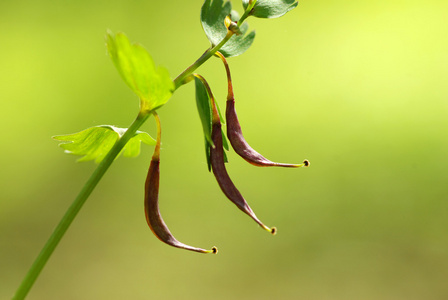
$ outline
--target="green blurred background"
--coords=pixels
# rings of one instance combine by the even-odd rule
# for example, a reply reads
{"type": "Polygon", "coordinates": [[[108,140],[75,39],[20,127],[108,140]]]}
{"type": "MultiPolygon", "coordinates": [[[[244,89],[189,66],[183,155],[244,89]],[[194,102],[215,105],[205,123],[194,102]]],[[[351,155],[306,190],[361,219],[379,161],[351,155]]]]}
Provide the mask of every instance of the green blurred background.
{"type": "MultiPolygon", "coordinates": [[[[29,299],[448,299],[448,138],[448,1],[436,0],[323,1],[301,1],[298,7],[281,19],[249,19],[249,25],[257,30],[255,42],[245,55],[230,59],[239,116],[247,139],[253,147],[270,159],[289,163],[309,159],[311,168],[294,170],[252,167],[230,151],[228,172],[259,217],[268,225],[278,227],[278,236],[271,237],[226,199],[206,167],[201,126],[195,105],[193,84],[180,88],[160,111],[164,131],[161,172],[161,209],[166,222],[178,240],[198,247],[218,246],[219,255],[203,255],[172,248],[158,241],[146,226],[143,210],[143,186],[153,147],[143,145],[139,158],[117,160],[79,214],[32,289],[29,299]]],[[[0,165],[0,299],[10,298],[52,231],[95,167],[94,163],[75,163],[75,157],[64,154],[50,136],[76,132],[91,126],[105,124],[127,127],[138,111],[138,101],[119,76],[105,51],[104,36],[107,29],[123,32],[146,47],[157,63],[166,66],[174,78],[209,46],[198,19],[202,0],[176,1],[49,1],[22,1],[2,0],[0,4],[0,123],[2,130],[0,165]]],[[[198,71],[208,79],[223,108],[226,94],[225,74],[221,63],[214,58],[198,71]]],[[[153,120],[142,127],[154,135],[153,120]]],[[[240,1],[232,1],[235,9],[242,12],[240,1]]]]}

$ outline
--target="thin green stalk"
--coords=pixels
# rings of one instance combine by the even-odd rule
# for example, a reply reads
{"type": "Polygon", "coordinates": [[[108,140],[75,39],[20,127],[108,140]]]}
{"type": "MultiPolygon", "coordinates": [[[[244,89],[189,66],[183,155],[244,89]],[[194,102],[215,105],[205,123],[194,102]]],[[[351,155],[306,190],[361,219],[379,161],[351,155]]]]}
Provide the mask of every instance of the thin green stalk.
{"type": "MultiPolygon", "coordinates": [[[[103,160],[95,170],[69,208],[57,226],[34,262],[15,294],[12,300],[24,300],[43,268],[74,219],[96,186],[113,162],[116,157],[120,152],[129,140],[147,119],[150,114],[139,114],[123,136],[118,140],[103,160]]],[[[185,83],[185,79],[217,52],[233,36],[233,32],[229,31],[224,39],[217,45],[209,49],[194,63],[174,79],[175,90],[185,83]]],[[[238,23],[239,27],[247,17],[253,5],[250,6],[238,23]]]]}
{"type": "MultiPolygon", "coordinates": [[[[213,47],[208,49],[201,57],[186,69],[179,75],[175,78],[174,82],[175,86],[175,90],[185,83],[185,79],[195,71],[199,67],[204,63],[218,51],[222,48],[221,47],[235,34],[232,31],[228,30],[227,34],[221,42],[213,47]]],[[[243,15],[238,21],[237,25],[240,26],[242,25],[248,16],[250,16],[251,11],[255,5],[256,0],[249,5],[243,15]]]]}
{"type": "Polygon", "coordinates": [[[244,23],[245,19],[250,16],[251,12],[255,5],[257,1],[258,0],[254,0],[254,1],[249,2],[249,4],[245,11],[243,15],[238,21],[237,25],[240,26],[244,23]]]}
{"type": "Polygon", "coordinates": [[[211,57],[232,37],[234,33],[230,31],[229,30],[227,34],[225,37],[220,43],[213,47],[207,50],[199,59],[186,69],[178,76],[177,76],[174,81],[175,87],[176,90],[178,88],[185,83],[184,80],[211,57]]]}
{"type": "Polygon", "coordinates": [[[147,120],[149,114],[145,115],[139,115],[126,132],[116,143],[104,159],[95,170],[71,205],[55,229],[28,272],[22,283],[17,290],[13,300],[21,300],[25,298],[37,278],[58,244],[87,199],[119,153],[129,140],[129,139],[133,137],[138,128],[147,120]]]}

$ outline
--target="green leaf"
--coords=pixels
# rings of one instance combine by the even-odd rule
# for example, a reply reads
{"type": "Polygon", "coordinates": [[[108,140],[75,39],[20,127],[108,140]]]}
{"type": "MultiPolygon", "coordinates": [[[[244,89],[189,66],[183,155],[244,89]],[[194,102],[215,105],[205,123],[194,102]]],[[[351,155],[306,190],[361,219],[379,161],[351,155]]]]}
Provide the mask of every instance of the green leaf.
{"type": "MultiPolygon", "coordinates": [[[[282,16],[291,10],[298,6],[298,2],[294,0],[257,0],[252,10],[250,15],[260,18],[277,18],[282,16]]],[[[249,0],[243,0],[243,6],[246,10],[249,4],[249,0]]]]}
{"type": "Polygon", "coordinates": [[[210,145],[208,141],[206,140],[204,140],[205,148],[205,152],[207,164],[209,172],[211,172],[211,164],[210,149],[210,145]]]}
{"type": "Polygon", "coordinates": [[[212,124],[212,111],[210,103],[210,98],[206,89],[204,85],[200,79],[196,78],[195,77],[196,97],[196,102],[198,111],[202,125],[205,139],[210,146],[214,146],[211,138],[212,124]]]}
{"type": "MultiPolygon", "coordinates": [[[[126,132],[127,128],[119,128],[109,125],[102,125],[98,126],[92,127],[77,133],[58,136],[54,136],[53,139],[63,142],[58,145],[64,149],[66,153],[83,156],[77,161],[88,161],[93,160],[97,163],[101,162],[120,137],[126,132]]],[[[139,155],[140,151],[140,143],[142,142],[149,145],[154,145],[157,143],[147,132],[137,131],[133,137],[128,142],[122,150],[123,155],[127,157],[134,157],[139,155]]]]}
{"type": "Polygon", "coordinates": [[[136,44],[131,44],[124,33],[118,33],[115,35],[109,30],[106,37],[106,43],[109,54],[113,62],[121,76],[126,83],[141,100],[141,109],[148,113],[164,105],[170,98],[174,90],[174,85],[167,70],[160,66],[156,68],[152,58],[143,46],[136,44]]]}
{"type": "MultiPolygon", "coordinates": [[[[227,15],[231,15],[231,20],[237,22],[240,18],[237,12],[231,10],[231,2],[220,0],[205,0],[201,10],[201,20],[202,26],[209,40],[213,46],[217,45],[224,39],[227,34],[228,30],[225,25],[224,21],[227,15]]],[[[255,30],[247,34],[249,24],[245,23],[239,28],[242,34],[233,35],[230,39],[219,51],[226,57],[238,56],[245,52],[252,44],[255,37],[255,30]]]]}
{"type": "MultiPolygon", "coordinates": [[[[205,144],[205,148],[206,158],[208,166],[209,171],[211,171],[210,156],[210,147],[214,147],[214,145],[211,137],[212,129],[212,113],[211,102],[210,97],[204,85],[200,79],[196,78],[195,77],[196,96],[196,102],[198,111],[202,125],[203,129],[205,144]]],[[[225,150],[229,151],[229,145],[227,140],[223,131],[222,130],[223,146],[225,150]]],[[[220,112],[218,105],[215,100],[216,105],[217,105],[220,116],[221,123],[223,123],[223,119],[220,112]]],[[[227,162],[227,158],[225,152],[224,154],[225,162],[227,162]]]]}
{"type": "Polygon", "coordinates": [[[200,79],[196,78],[195,77],[196,97],[196,102],[198,111],[202,125],[205,143],[205,151],[207,163],[209,171],[211,171],[210,154],[210,146],[215,147],[211,138],[212,124],[212,112],[210,104],[210,98],[206,89],[204,85],[200,79]]]}

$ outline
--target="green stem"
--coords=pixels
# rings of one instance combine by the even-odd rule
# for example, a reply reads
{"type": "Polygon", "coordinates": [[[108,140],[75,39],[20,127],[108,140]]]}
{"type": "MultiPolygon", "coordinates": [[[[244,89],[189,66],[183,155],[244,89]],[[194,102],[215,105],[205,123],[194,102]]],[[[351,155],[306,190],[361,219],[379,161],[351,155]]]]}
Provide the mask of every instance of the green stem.
{"type": "Polygon", "coordinates": [[[179,89],[178,88],[185,83],[185,79],[190,75],[199,67],[204,63],[211,57],[233,36],[233,32],[229,31],[225,37],[220,43],[213,47],[209,49],[195,62],[181,73],[180,75],[175,78],[174,83],[175,85],[175,89],[179,89]]]}
{"type": "Polygon", "coordinates": [[[58,244],[87,199],[119,153],[129,140],[129,139],[133,137],[138,128],[147,120],[149,114],[145,115],[138,114],[138,116],[122,137],[118,140],[104,159],[95,170],[84,186],[63,217],[55,229],[45,245],[29,270],[26,276],[16,292],[16,293],[12,300],[20,300],[25,298],[37,278],[58,244]]]}
{"type": "MultiPolygon", "coordinates": [[[[15,294],[12,300],[21,300],[25,298],[31,288],[53,252],[87,199],[120,152],[129,140],[146,120],[150,114],[139,114],[123,136],[117,142],[95,170],[69,208],[57,226],[39,254],[15,294]]],[[[176,77],[174,81],[175,90],[185,83],[185,79],[217,52],[233,36],[233,32],[229,31],[220,43],[209,49],[196,61],[189,67],[176,77]]],[[[249,15],[253,5],[250,5],[242,17],[238,22],[239,27],[249,15]]]]}
{"type": "MultiPolygon", "coordinates": [[[[204,63],[218,51],[219,51],[224,44],[232,37],[234,33],[232,31],[228,30],[227,34],[221,42],[213,47],[209,48],[201,57],[179,75],[175,78],[174,82],[175,86],[175,90],[185,83],[185,79],[195,71],[199,67],[204,63]]],[[[238,21],[237,25],[240,26],[243,24],[247,17],[249,17],[252,9],[255,6],[256,0],[248,6],[243,15],[238,21]]]]}
{"type": "Polygon", "coordinates": [[[242,17],[238,20],[237,25],[240,26],[241,26],[243,22],[244,22],[246,18],[250,16],[251,12],[255,5],[257,1],[258,0],[251,1],[253,2],[249,4],[244,13],[242,17]]]}

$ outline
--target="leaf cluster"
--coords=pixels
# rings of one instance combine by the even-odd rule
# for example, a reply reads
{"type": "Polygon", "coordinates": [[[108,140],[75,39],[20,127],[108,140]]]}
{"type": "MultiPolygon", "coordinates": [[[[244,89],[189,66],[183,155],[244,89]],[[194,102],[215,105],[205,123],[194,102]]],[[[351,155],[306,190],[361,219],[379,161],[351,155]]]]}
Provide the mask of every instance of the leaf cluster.
{"type": "MultiPolygon", "coordinates": [[[[232,22],[238,22],[240,19],[238,12],[234,11],[229,1],[223,2],[223,0],[206,0],[203,5],[201,11],[201,23],[204,31],[212,46],[212,47],[217,45],[225,38],[228,33],[228,29],[225,24],[225,20],[228,16],[232,22]]],[[[249,25],[245,23],[239,27],[239,33],[232,36],[228,42],[219,50],[224,56],[229,57],[241,55],[252,45],[255,37],[255,31],[248,32],[249,25]]]]}
{"type": "MultiPolygon", "coordinates": [[[[97,163],[101,162],[117,141],[126,132],[126,128],[120,128],[109,125],[101,125],[86,129],[80,132],[66,135],[54,136],[53,139],[63,142],[58,145],[64,149],[66,153],[83,156],[77,160],[81,162],[93,160],[97,163]]],[[[139,155],[141,142],[153,146],[157,143],[147,132],[137,131],[121,151],[125,157],[135,157],[139,155]]]]}

